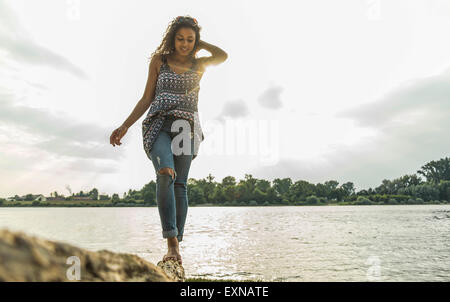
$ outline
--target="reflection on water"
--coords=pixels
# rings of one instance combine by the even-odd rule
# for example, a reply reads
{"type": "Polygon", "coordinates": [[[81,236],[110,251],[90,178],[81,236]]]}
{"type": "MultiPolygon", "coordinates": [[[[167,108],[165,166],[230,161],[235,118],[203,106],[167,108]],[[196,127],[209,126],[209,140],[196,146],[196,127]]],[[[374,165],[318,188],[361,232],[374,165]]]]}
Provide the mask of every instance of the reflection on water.
{"type": "MultiPolygon", "coordinates": [[[[266,281],[450,281],[450,205],[386,205],[382,206],[262,207],[189,207],[184,237],[180,247],[187,278],[196,277],[224,279],[260,279],[266,281]]],[[[0,227],[23,231],[50,239],[62,241],[92,250],[106,249],[117,252],[134,253],[153,263],[157,263],[166,252],[166,241],[162,238],[160,222],[157,208],[0,208],[0,227]]]]}

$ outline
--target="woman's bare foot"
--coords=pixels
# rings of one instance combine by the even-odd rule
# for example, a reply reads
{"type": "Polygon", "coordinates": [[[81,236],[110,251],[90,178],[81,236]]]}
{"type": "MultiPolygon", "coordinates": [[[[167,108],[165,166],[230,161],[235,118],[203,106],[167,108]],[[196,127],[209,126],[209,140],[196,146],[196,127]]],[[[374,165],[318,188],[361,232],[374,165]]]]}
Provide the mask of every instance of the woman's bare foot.
{"type": "Polygon", "coordinates": [[[177,237],[171,237],[173,238],[168,238],[168,252],[163,258],[163,262],[164,262],[170,259],[173,260],[178,261],[178,262],[181,266],[182,262],[182,260],[181,256],[179,252],[179,247],[177,237]]]}
{"type": "Polygon", "coordinates": [[[178,262],[181,266],[182,262],[181,256],[178,252],[174,251],[169,251],[163,258],[163,262],[168,261],[166,260],[171,260],[178,261],[178,262]]]}

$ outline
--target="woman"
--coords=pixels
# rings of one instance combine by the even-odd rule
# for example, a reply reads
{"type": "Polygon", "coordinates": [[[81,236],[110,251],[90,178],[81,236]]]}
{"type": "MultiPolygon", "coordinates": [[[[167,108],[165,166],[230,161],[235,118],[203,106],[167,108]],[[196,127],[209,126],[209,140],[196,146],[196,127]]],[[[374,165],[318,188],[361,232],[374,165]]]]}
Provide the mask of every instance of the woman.
{"type": "Polygon", "coordinates": [[[199,145],[204,138],[199,122],[197,105],[198,99],[199,83],[207,66],[220,64],[228,58],[227,53],[218,47],[200,40],[200,27],[195,19],[188,16],[179,16],[170,23],[160,45],[152,55],[149,67],[149,72],[144,94],[130,115],[120,127],[114,130],[110,137],[110,142],[113,146],[122,145],[120,141],[127,131],[144,113],[149,108],[148,113],[142,124],[144,148],[148,157],[152,162],[156,173],[156,199],[162,227],[163,238],[167,238],[168,252],[163,258],[163,262],[172,259],[182,264],[182,260],[179,250],[179,242],[182,241],[188,205],[187,188],[187,182],[191,161],[196,157],[199,145]],[[210,52],[212,56],[197,58],[196,54],[201,48],[210,52]]]}

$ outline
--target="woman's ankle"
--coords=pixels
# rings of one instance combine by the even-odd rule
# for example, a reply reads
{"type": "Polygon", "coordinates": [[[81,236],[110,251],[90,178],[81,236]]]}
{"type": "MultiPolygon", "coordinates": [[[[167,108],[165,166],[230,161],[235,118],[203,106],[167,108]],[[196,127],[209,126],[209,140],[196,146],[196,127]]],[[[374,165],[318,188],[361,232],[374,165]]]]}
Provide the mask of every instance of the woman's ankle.
{"type": "Polygon", "coordinates": [[[169,237],[171,238],[167,238],[168,249],[169,248],[178,248],[179,245],[177,237],[169,237]]]}

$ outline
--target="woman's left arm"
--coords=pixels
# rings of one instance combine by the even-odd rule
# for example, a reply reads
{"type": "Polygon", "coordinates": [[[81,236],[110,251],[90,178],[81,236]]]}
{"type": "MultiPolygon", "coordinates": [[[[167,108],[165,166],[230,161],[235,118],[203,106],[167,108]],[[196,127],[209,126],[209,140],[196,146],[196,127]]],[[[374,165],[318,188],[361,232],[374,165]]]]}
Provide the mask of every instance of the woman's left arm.
{"type": "Polygon", "coordinates": [[[205,67],[208,65],[217,65],[223,62],[228,58],[228,54],[225,51],[218,47],[202,40],[200,40],[198,45],[197,47],[197,51],[201,49],[204,49],[211,53],[212,56],[208,57],[202,57],[198,59],[201,64],[205,67]]]}

